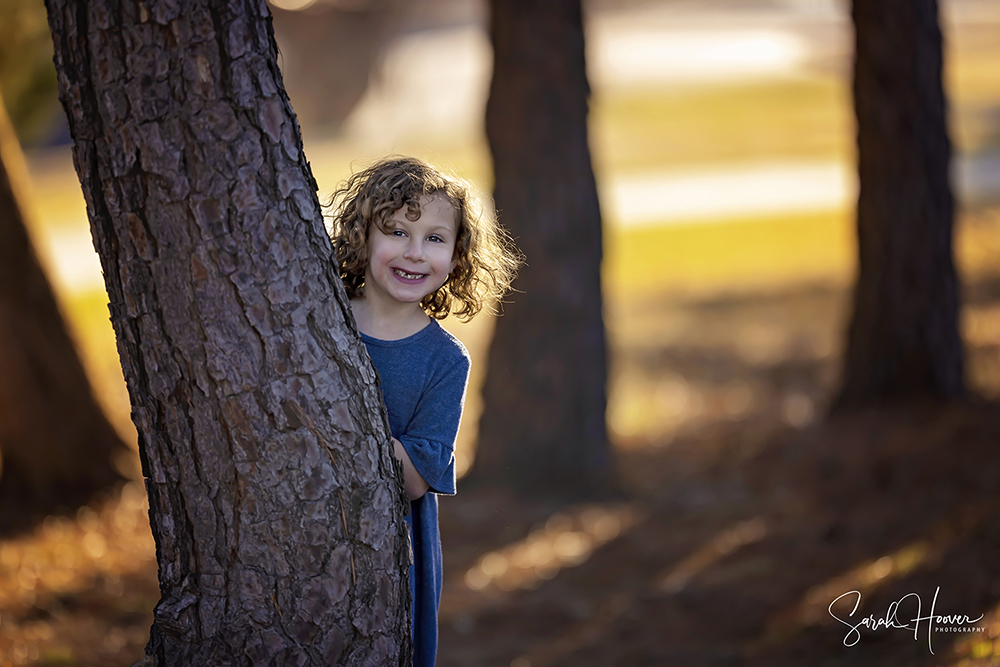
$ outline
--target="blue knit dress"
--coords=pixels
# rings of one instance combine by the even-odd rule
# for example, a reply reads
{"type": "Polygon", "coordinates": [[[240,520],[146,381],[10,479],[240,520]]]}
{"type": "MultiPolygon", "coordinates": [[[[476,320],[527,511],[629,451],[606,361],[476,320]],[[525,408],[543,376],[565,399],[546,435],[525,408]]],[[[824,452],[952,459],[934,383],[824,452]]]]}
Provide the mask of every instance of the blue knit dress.
{"type": "Polygon", "coordinates": [[[392,435],[401,442],[416,469],[431,488],[426,494],[411,504],[411,512],[406,518],[410,525],[414,562],[410,569],[410,579],[413,602],[414,667],[431,667],[435,664],[438,636],[438,612],[442,587],[442,553],[438,519],[438,494],[453,495],[456,491],[454,447],[463,408],[470,363],[468,353],[461,342],[432,320],[424,329],[406,338],[386,341],[361,334],[378,373],[392,435]]]}

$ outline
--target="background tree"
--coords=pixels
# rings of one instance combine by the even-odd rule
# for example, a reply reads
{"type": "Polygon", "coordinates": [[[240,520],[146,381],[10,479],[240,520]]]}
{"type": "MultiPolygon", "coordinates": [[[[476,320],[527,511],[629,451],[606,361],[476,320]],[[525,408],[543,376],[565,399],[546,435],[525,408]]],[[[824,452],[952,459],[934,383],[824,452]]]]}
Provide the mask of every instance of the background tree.
{"type": "Polygon", "coordinates": [[[52,43],[47,28],[44,6],[35,0],[0,0],[0,95],[4,100],[14,128],[22,142],[43,141],[59,122],[59,109],[54,68],[52,66],[52,43]]]}
{"type": "Polygon", "coordinates": [[[946,125],[946,102],[942,82],[942,40],[936,0],[853,0],[852,9],[856,40],[853,89],[857,123],[860,192],[857,213],[860,262],[846,352],[842,389],[836,405],[841,407],[915,396],[954,397],[964,395],[963,352],[958,329],[959,298],[952,244],[954,205],[949,179],[950,145],[946,125]]]}
{"type": "MultiPolygon", "coordinates": [[[[304,11],[290,11],[272,7],[273,25],[280,51],[280,63],[285,86],[290,97],[296,101],[296,114],[306,133],[321,131],[329,136],[341,131],[344,123],[368,89],[370,80],[389,40],[404,27],[396,17],[407,9],[407,5],[397,0],[354,0],[343,4],[318,2],[304,11]]],[[[421,10],[428,3],[417,3],[421,10]]]]}
{"type": "Polygon", "coordinates": [[[30,521],[61,506],[76,507],[86,502],[94,494],[124,480],[113,465],[114,456],[126,453],[126,447],[93,396],[87,377],[65,325],[50,286],[33,250],[20,203],[24,196],[27,172],[15,133],[0,98],[0,460],[0,531],[26,527],[30,521]]]}
{"type": "Polygon", "coordinates": [[[611,463],[605,419],[606,351],[600,272],[602,253],[601,219],[587,138],[588,86],[585,69],[582,14],[579,0],[492,0],[489,26],[494,50],[494,70],[486,112],[486,129],[493,160],[496,205],[502,222],[511,232],[527,259],[514,286],[520,291],[504,306],[490,350],[477,454],[472,480],[482,483],[506,484],[530,493],[556,493],[583,496],[604,492],[609,482],[611,463]]]}
{"type": "Polygon", "coordinates": [[[155,609],[147,656],[156,665],[408,665],[410,646],[405,500],[373,371],[355,329],[331,253],[295,117],[283,89],[266,5],[260,2],[215,3],[210,1],[122,3],[112,0],[48,0],[60,93],[74,141],[73,153],[110,299],[110,309],[140,442],[162,597],[155,609]]]}

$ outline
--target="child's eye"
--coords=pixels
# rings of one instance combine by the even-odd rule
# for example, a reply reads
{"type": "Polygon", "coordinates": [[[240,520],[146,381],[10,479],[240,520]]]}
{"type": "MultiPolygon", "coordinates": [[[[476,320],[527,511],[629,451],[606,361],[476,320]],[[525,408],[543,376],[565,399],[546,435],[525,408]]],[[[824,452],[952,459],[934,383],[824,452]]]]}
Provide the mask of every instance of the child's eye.
{"type": "Polygon", "coordinates": [[[401,237],[405,236],[405,232],[401,230],[397,229],[391,231],[391,235],[401,237]]]}
{"type": "Polygon", "coordinates": [[[432,242],[439,243],[443,242],[443,240],[440,236],[434,235],[432,235],[427,238],[432,242]]]}

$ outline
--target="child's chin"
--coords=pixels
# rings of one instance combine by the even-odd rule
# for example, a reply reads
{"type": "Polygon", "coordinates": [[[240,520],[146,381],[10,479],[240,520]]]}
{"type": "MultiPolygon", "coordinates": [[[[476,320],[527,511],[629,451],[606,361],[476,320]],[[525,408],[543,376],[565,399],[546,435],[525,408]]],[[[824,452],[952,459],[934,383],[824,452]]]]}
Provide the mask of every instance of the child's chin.
{"type": "Polygon", "coordinates": [[[414,304],[419,304],[423,299],[426,295],[399,295],[395,299],[401,303],[414,304]]]}

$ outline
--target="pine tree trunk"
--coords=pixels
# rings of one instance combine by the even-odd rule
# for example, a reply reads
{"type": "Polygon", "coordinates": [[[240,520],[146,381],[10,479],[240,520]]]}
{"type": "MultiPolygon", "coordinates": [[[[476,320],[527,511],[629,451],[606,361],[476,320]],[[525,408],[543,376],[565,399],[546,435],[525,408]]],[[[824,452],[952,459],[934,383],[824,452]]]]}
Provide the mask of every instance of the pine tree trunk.
{"type": "Polygon", "coordinates": [[[47,0],[61,94],[74,140],[74,155],[108,289],[112,317],[140,443],[162,590],[146,651],[156,665],[406,665],[410,656],[408,550],[402,487],[373,370],[356,331],[335,267],[294,115],[282,85],[265,2],[117,2],[113,0],[47,0]]]}
{"type": "Polygon", "coordinates": [[[860,190],[857,215],[860,261],[844,369],[843,387],[837,403],[839,407],[918,397],[945,398],[964,395],[963,352],[958,329],[958,288],[952,246],[954,204],[949,179],[950,144],[946,127],[946,103],[942,83],[942,41],[936,0],[855,0],[851,8],[856,32],[854,98],[857,117],[860,190]]]}
{"type": "Polygon", "coordinates": [[[508,485],[528,493],[587,497],[604,493],[609,485],[611,463],[605,419],[606,352],[600,274],[602,251],[601,217],[587,139],[588,85],[585,72],[583,26],[579,0],[494,0],[491,4],[491,35],[494,48],[494,71],[486,115],[486,127],[494,164],[496,205],[501,219],[527,257],[509,304],[504,306],[490,350],[477,454],[471,482],[508,485]]]}
{"type": "Polygon", "coordinates": [[[28,177],[17,140],[0,100],[0,456],[3,460],[0,475],[0,531],[26,528],[31,521],[59,507],[76,507],[87,502],[91,496],[124,480],[114,469],[113,458],[128,450],[95,400],[87,377],[61,315],[51,288],[37,259],[27,231],[15,183],[28,177]]]}

